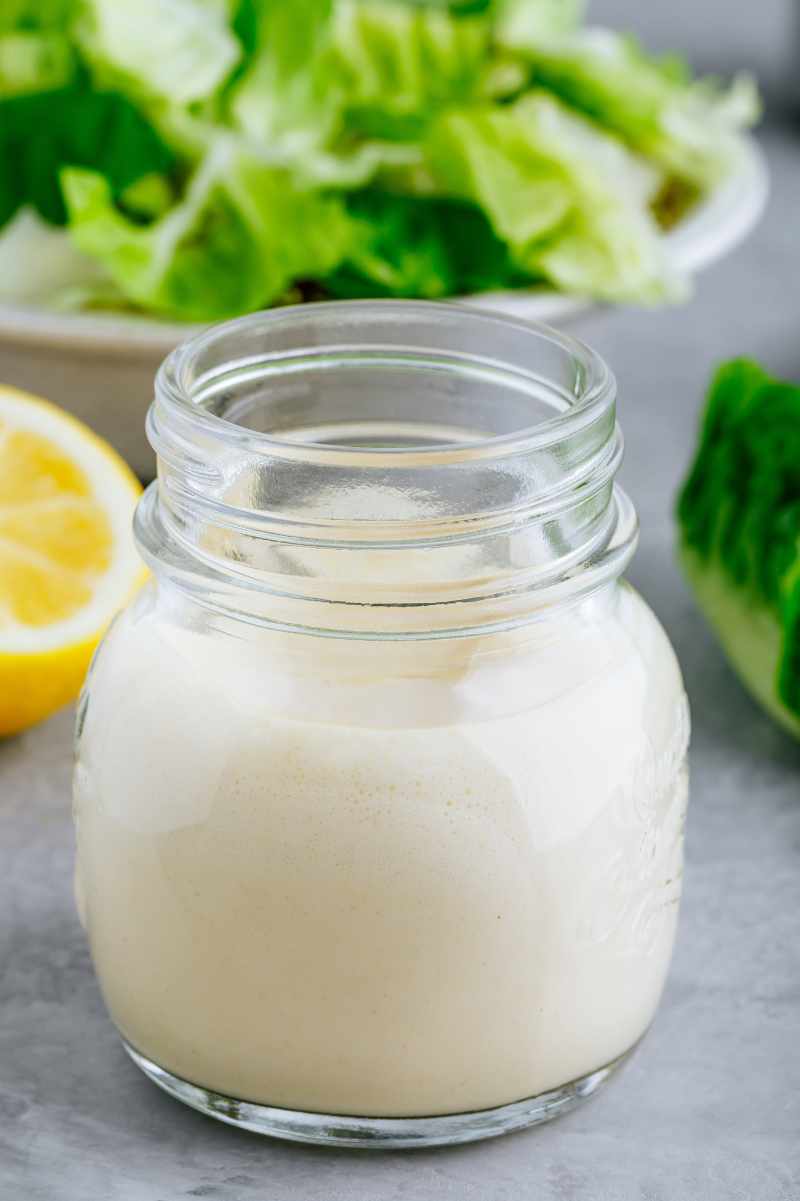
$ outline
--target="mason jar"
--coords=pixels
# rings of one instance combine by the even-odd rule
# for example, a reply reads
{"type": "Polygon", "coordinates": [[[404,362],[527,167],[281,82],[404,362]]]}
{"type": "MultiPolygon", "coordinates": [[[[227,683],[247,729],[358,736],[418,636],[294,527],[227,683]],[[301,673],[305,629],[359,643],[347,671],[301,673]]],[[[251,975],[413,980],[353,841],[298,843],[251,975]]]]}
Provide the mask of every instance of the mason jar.
{"type": "Polygon", "coordinates": [[[189,1104],[236,1126],[305,1141],[376,1147],[469,1141],[546,1120],[592,1094],[635,1048],[653,1018],[669,965],[680,895],[689,717],[679,669],[664,631],[640,596],[621,577],[636,544],[636,514],[614,480],[621,454],[613,377],[595,353],[560,332],[454,306],[387,301],[309,305],[256,314],[201,333],[172,353],[159,372],[147,430],[158,457],[158,477],[140,501],[134,530],[152,579],[104,638],[80,704],[75,779],[79,903],[106,1004],[132,1059],[154,1082],[189,1104]]]}

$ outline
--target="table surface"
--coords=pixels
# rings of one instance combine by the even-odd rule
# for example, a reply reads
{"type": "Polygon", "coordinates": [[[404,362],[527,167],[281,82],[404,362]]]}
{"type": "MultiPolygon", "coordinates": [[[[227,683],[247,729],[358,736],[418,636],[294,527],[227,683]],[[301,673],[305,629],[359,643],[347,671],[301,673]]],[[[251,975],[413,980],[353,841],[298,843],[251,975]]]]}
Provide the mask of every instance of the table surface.
{"type": "Polygon", "coordinates": [[[685,895],[675,958],[657,1023],[631,1064],[593,1102],[550,1125],[472,1147],[388,1154],[311,1149],[258,1138],[216,1124],[161,1095],[127,1060],[105,1014],[71,898],[72,838],[69,815],[71,712],[0,746],[0,1201],[175,1201],[186,1196],[238,1201],[510,1201],[537,1198],[570,1201],[800,1201],[800,749],[761,715],[732,676],[680,579],[673,558],[672,497],[691,451],[703,389],[714,362],[737,353],[758,356],[777,373],[800,379],[800,129],[770,125],[763,134],[773,176],[773,195],[766,219],[745,247],[701,279],[691,305],[665,312],[602,312],[581,320],[576,331],[608,358],[617,374],[628,455],[622,477],[638,505],[644,533],[631,576],[665,624],[681,660],[693,709],[692,782],[685,895]]]}

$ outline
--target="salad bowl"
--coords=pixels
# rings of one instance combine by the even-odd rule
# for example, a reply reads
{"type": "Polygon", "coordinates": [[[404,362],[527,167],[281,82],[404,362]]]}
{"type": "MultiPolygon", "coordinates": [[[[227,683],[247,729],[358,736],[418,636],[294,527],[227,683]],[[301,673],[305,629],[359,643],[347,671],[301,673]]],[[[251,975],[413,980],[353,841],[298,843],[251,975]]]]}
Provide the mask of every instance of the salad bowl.
{"type": "MultiPolygon", "coordinates": [[[[162,321],[122,312],[58,312],[39,307],[0,303],[0,381],[46,396],[75,414],[116,447],[143,480],[154,475],[154,456],[144,436],[144,417],[151,400],[154,374],[161,360],[179,342],[199,329],[198,325],[162,321]]],[[[679,274],[691,277],[728,253],[750,232],[763,211],[768,192],[768,173],[763,156],[754,138],[745,135],[743,151],[735,169],[664,236],[669,260],[679,274]]],[[[454,298],[462,303],[512,315],[518,318],[559,324],[572,321],[597,305],[595,301],[542,288],[480,293],[454,298]]]]}

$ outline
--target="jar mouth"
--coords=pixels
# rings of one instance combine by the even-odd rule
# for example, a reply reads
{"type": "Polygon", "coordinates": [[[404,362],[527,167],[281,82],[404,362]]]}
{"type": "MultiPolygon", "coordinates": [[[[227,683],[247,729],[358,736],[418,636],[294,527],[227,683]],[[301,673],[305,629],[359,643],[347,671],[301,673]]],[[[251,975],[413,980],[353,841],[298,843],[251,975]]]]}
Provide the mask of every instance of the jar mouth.
{"type": "Polygon", "coordinates": [[[418,612],[436,610],[446,627],[457,607],[477,624],[525,608],[531,596],[565,581],[571,594],[616,570],[635,543],[635,522],[619,519],[627,510],[613,484],[623,445],[615,417],[615,381],[602,359],[576,340],[557,331],[457,305],[395,301],[368,301],[295,306],[251,315],[196,335],[171,354],[158,374],[147,430],[158,457],[158,484],[141,507],[136,533],[147,558],[172,565],[173,575],[196,592],[213,578],[216,598],[236,594],[259,617],[291,626],[302,608],[304,625],[318,626],[313,606],[326,605],[326,620],[349,629],[354,611],[394,610],[399,633],[419,628],[418,612]]]}
{"type": "MultiPolygon", "coordinates": [[[[288,460],[382,468],[467,461],[545,449],[576,435],[615,402],[615,380],[605,362],[582,342],[549,326],[507,318],[471,306],[431,302],[372,300],[289,306],[224,322],[188,339],[167,357],[157,374],[156,391],[161,402],[228,447],[288,460]],[[395,420],[387,438],[380,437],[386,424],[342,419],[292,428],[282,403],[285,389],[313,372],[330,382],[338,375],[378,377],[405,373],[440,379],[441,387],[479,387],[507,401],[514,397],[512,428],[495,430],[438,426],[434,430],[419,421],[395,420]],[[258,419],[272,428],[253,428],[253,399],[237,392],[256,380],[261,392],[258,419]],[[269,391],[280,393],[273,409],[263,400],[269,391]],[[542,364],[542,348],[546,347],[551,363],[542,364]],[[380,331],[390,328],[391,342],[380,331]],[[557,358],[560,377],[552,370],[557,358]]],[[[158,452],[158,433],[151,425],[149,432],[158,452]]]]}

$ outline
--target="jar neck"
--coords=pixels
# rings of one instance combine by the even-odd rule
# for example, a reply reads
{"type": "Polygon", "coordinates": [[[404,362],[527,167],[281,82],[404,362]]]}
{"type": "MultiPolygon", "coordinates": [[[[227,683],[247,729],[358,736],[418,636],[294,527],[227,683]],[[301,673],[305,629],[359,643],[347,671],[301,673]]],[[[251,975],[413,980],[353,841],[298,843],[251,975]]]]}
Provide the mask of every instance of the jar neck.
{"type": "Polygon", "coordinates": [[[562,334],[449,306],[370,302],[285,309],[221,326],[180,347],[161,368],[147,430],[158,457],[158,479],[140,503],[135,530],[146,559],[198,602],[256,623],[346,637],[411,638],[450,636],[517,625],[596,589],[622,572],[636,545],[636,514],[613,480],[622,452],[612,376],[591,352],[562,334]]]}

